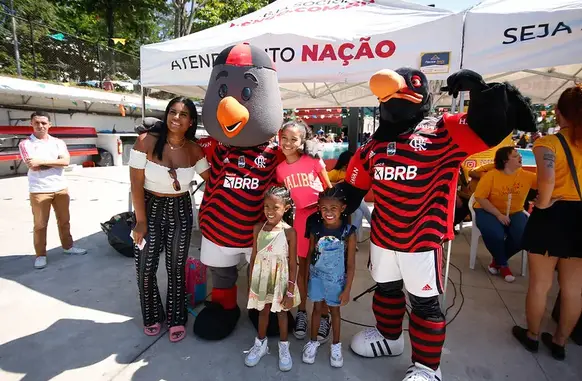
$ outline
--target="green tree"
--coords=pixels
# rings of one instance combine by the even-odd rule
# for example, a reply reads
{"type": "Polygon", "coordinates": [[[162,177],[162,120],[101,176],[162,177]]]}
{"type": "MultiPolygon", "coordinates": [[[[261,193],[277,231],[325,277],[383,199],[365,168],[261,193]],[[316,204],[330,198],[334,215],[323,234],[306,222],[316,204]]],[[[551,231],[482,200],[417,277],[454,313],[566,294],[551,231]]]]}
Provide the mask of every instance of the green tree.
{"type": "Polygon", "coordinates": [[[191,31],[194,32],[206,29],[238,18],[255,11],[269,4],[269,0],[207,0],[203,6],[197,8],[195,12],[193,25],[191,31]]]}
{"type": "Polygon", "coordinates": [[[177,38],[214,26],[221,24],[255,11],[265,6],[272,1],[264,0],[206,0],[202,1],[180,0],[171,0],[171,12],[161,22],[166,28],[164,35],[167,38],[177,38]]]}

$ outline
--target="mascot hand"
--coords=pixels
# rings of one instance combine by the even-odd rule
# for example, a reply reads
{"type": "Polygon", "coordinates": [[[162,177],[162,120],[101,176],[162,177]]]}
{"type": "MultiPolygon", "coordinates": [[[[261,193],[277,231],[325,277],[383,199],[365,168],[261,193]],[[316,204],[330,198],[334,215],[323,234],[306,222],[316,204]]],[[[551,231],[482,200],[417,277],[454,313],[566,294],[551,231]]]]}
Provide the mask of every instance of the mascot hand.
{"type": "Polygon", "coordinates": [[[447,86],[441,88],[441,91],[445,91],[449,94],[456,98],[460,91],[473,91],[475,90],[480,91],[487,87],[487,85],[483,80],[482,75],[470,70],[464,69],[460,71],[453,74],[447,78],[447,86]]]}
{"type": "Polygon", "coordinates": [[[135,126],[134,131],[139,134],[145,133],[150,131],[154,131],[154,132],[160,129],[162,125],[162,121],[154,117],[147,117],[143,119],[142,124],[135,126]]]}

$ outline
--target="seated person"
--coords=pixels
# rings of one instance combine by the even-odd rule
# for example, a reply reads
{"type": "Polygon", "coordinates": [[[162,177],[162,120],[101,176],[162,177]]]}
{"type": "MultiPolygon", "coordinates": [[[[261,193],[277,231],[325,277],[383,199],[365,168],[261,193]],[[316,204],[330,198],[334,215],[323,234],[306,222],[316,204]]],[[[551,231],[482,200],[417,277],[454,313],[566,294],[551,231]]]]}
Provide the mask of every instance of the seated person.
{"type": "Polygon", "coordinates": [[[508,261],[511,257],[522,249],[521,242],[527,219],[523,206],[531,188],[537,188],[536,174],[522,169],[522,157],[514,147],[503,147],[496,151],[494,163],[495,169],[486,173],[479,182],[475,194],[475,208],[476,224],[481,233],[486,247],[494,258],[488,267],[489,272],[493,274],[501,273],[506,282],[513,282],[515,278],[508,266],[508,261]]]}

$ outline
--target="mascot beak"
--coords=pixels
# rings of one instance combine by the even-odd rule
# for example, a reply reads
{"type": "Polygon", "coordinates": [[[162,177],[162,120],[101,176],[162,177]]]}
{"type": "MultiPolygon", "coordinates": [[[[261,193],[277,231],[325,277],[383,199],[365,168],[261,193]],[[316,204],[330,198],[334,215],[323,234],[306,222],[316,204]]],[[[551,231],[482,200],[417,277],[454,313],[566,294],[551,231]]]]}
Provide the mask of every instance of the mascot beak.
{"type": "Polygon", "coordinates": [[[417,104],[423,102],[423,95],[410,90],[406,82],[405,78],[396,72],[388,69],[384,69],[374,74],[369,81],[369,87],[373,94],[383,103],[394,98],[400,98],[417,104]]]}
{"type": "Polygon", "coordinates": [[[243,129],[249,119],[249,112],[247,108],[241,104],[234,98],[229,95],[221,100],[217,108],[217,119],[223,131],[227,138],[232,138],[238,135],[243,129]]]}

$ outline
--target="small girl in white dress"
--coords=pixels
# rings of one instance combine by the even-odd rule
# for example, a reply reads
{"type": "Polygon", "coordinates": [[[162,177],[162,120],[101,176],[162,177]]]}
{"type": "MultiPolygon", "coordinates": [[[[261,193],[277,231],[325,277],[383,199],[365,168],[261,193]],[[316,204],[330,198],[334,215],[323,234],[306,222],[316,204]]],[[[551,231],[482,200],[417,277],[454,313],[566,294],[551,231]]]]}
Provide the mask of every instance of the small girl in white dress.
{"type": "Polygon", "coordinates": [[[295,230],[283,221],[283,216],[291,210],[292,202],[289,191],[282,187],[273,187],[265,193],[264,210],[267,221],[256,225],[254,229],[254,238],[253,249],[250,261],[250,288],[247,309],[255,309],[259,310],[258,336],[255,340],[253,347],[249,350],[244,363],[250,367],[255,366],[268,351],[266,335],[270,312],[277,312],[280,333],[279,352],[279,367],[281,371],[289,371],[292,367],[292,361],[289,350],[287,311],[300,304],[300,298],[295,283],[297,273],[296,234],[295,230]]]}

